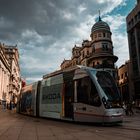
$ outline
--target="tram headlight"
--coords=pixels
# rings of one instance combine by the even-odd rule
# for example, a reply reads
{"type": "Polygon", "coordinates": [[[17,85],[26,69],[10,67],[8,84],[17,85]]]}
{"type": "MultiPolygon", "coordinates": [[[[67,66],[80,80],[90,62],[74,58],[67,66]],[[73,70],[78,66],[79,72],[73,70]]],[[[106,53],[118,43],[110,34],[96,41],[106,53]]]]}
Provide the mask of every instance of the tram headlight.
{"type": "Polygon", "coordinates": [[[111,108],[112,104],[111,106],[111,102],[107,101],[105,97],[103,97],[102,100],[105,107],[107,109],[111,108]]]}

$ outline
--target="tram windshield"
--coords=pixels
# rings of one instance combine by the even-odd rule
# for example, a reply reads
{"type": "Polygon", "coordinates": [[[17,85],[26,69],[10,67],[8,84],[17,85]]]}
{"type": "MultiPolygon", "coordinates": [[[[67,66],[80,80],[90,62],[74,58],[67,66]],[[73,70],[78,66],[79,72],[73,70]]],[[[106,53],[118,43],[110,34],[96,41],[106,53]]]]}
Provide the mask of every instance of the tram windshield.
{"type": "Polygon", "coordinates": [[[98,92],[95,85],[92,81],[90,77],[88,76],[81,78],[77,80],[77,94],[78,102],[80,102],[91,105],[96,106],[97,106],[97,107],[101,105],[100,96],[99,98],[98,92]]]}
{"type": "Polygon", "coordinates": [[[120,95],[118,91],[117,87],[113,78],[108,72],[102,71],[98,71],[96,75],[97,77],[97,79],[100,85],[108,98],[108,101],[116,101],[120,100],[120,95]]]}

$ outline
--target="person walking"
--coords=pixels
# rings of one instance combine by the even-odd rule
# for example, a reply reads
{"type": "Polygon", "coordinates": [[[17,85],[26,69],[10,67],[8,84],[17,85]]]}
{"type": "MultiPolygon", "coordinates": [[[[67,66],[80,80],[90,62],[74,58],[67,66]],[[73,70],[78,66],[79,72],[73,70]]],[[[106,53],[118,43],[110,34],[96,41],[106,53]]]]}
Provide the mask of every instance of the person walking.
{"type": "Polygon", "coordinates": [[[6,101],[4,99],[2,102],[2,108],[4,112],[6,109],[6,101]]]}
{"type": "Polygon", "coordinates": [[[128,105],[128,115],[132,116],[134,114],[132,104],[132,102],[129,102],[128,105]]]}
{"type": "Polygon", "coordinates": [[[125,103],[124,101],[122,106],[124,110],[125,115],[128,115],[127,108],[126,104],[125,103]]]}

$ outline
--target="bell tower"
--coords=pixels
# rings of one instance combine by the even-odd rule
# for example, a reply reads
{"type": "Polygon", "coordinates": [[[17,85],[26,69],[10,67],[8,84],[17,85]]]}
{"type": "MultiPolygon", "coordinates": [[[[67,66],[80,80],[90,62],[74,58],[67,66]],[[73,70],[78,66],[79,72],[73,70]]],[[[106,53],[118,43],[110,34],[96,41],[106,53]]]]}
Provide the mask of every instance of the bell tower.
{"type": "Polygon", "coordinates": [[[94,67],[92,68],[97,68],[110,69],[111,71],[115,69],[114,63],[118,60],[118,57],[114,55],[113,50],[113,44],[111,36],[112,36],[112,34],[109,25],[101,19],[100,12],[99,10],[99,17],[97,22],[92,26],[91,31],[90,38],[91,36],[91,43],[92,53],[92,57],[89,58],[88,63],[89,61],[89,66],[94,67]]]}

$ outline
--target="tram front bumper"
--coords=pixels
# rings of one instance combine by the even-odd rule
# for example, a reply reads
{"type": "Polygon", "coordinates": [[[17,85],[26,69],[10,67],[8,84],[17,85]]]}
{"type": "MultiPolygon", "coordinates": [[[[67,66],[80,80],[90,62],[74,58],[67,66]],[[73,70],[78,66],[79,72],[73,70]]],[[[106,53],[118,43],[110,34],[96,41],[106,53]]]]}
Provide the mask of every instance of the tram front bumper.
{"type": "Polygon", "coordinates": [[[123,113],[122,111],[114,111],[116,112],[112,111],[107,111],[106,113],[105,111],[104,118],[104,122],[111,123],[119,122],[123,122],[123,116],[124,118],[123,113]]]}

